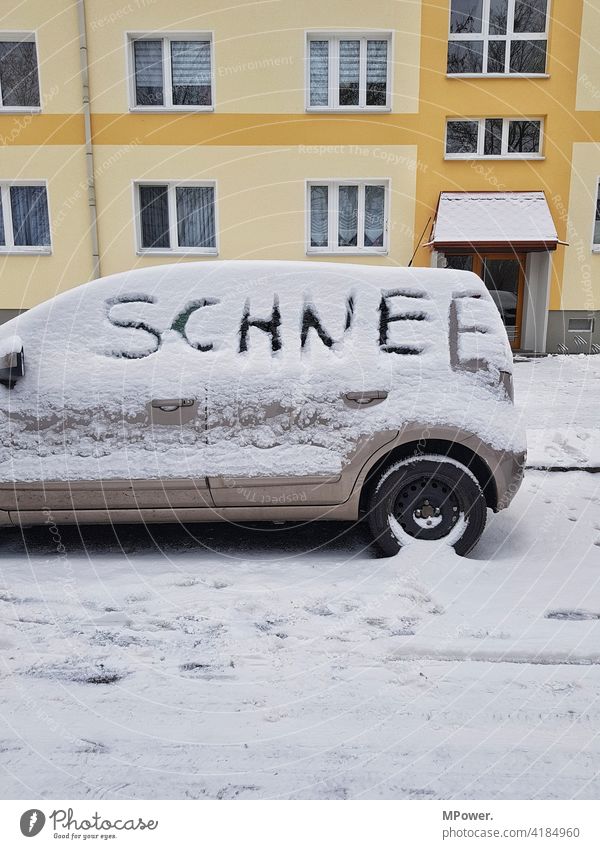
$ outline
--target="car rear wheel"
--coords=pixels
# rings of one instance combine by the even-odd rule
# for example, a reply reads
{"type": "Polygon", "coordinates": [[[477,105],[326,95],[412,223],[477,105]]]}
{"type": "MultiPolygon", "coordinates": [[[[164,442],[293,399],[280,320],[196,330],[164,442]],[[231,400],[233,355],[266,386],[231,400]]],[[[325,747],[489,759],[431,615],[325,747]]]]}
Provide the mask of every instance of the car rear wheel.
{"type": "Polygon", "coordinates": [[[384,470],[369,500],[368,517],[371,532],[378,546],[385,555],[391,556],[416,539],[429,541],[444,540],[460,555],[466,555],[478,541],[485,527],[487,507],[483,492],[473,473],[463,464],[441,455],[413,456],[395,463],[384,470]]]}

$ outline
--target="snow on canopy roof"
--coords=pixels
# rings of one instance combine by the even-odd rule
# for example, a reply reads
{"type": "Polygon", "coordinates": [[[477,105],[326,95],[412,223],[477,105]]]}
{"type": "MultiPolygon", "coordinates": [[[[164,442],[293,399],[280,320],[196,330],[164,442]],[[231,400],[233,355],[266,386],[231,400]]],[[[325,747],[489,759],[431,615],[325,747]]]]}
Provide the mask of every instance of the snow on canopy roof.
{"type": "Polygon", "coordinates": [[[559,238],[543,191],[527,192],[441,192],[431,243],[435,249],[473,245],[491,245],[508,244],[532,248],[554,250],[559,238]]]}

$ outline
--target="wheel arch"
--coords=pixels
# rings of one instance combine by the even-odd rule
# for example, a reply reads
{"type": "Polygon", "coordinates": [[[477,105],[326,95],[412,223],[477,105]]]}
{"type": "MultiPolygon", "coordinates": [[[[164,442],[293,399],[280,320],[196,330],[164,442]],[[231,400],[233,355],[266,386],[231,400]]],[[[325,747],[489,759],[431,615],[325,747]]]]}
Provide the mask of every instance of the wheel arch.
{"type": "Polygon", "coordinates": [[[487,463],[474,451],[462,443],[441,438],[434,438],[407,442],[395,447],[376,460],[368,471],[361,488],[359,503],[359,513],[363,514],[366,510],[371,495],[382,473],[392,464],[409,457],[430,454],[437,454],[447,457],[463,464],[475,475],[483,492],[487,506],[493,510],[497,510],[498,500],[497,488],[493,473],[487,463]]]}

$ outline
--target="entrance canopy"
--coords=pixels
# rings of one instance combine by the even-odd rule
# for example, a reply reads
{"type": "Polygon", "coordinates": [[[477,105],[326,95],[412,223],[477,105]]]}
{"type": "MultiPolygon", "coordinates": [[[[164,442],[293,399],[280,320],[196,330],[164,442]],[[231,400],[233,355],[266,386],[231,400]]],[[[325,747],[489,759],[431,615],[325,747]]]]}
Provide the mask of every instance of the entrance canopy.
{"type": "Polygon", "coordinates": [[[559,241],[544,191],[528,192],[441,192],[431,239],[428,244],[436,250],[443,252],[463,252],[467,250],[483,251],[506,250],[527,252],[532,251],[554,251],[559,241]]]}

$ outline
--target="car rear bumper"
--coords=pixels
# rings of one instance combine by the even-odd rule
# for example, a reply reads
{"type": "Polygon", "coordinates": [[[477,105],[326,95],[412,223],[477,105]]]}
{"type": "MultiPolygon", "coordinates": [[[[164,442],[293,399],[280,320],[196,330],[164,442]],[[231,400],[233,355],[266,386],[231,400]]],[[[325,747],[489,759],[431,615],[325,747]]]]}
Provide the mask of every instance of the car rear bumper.
{"type": "Polygon", "coordinates": [[[497,497],[495,512],[505,509],[509,506],[520,487],[523,480],[527,453],[524,451],[519,453],[506,452],[499,455],[499,459],[493,472],[496,485],[497,497]]]}

